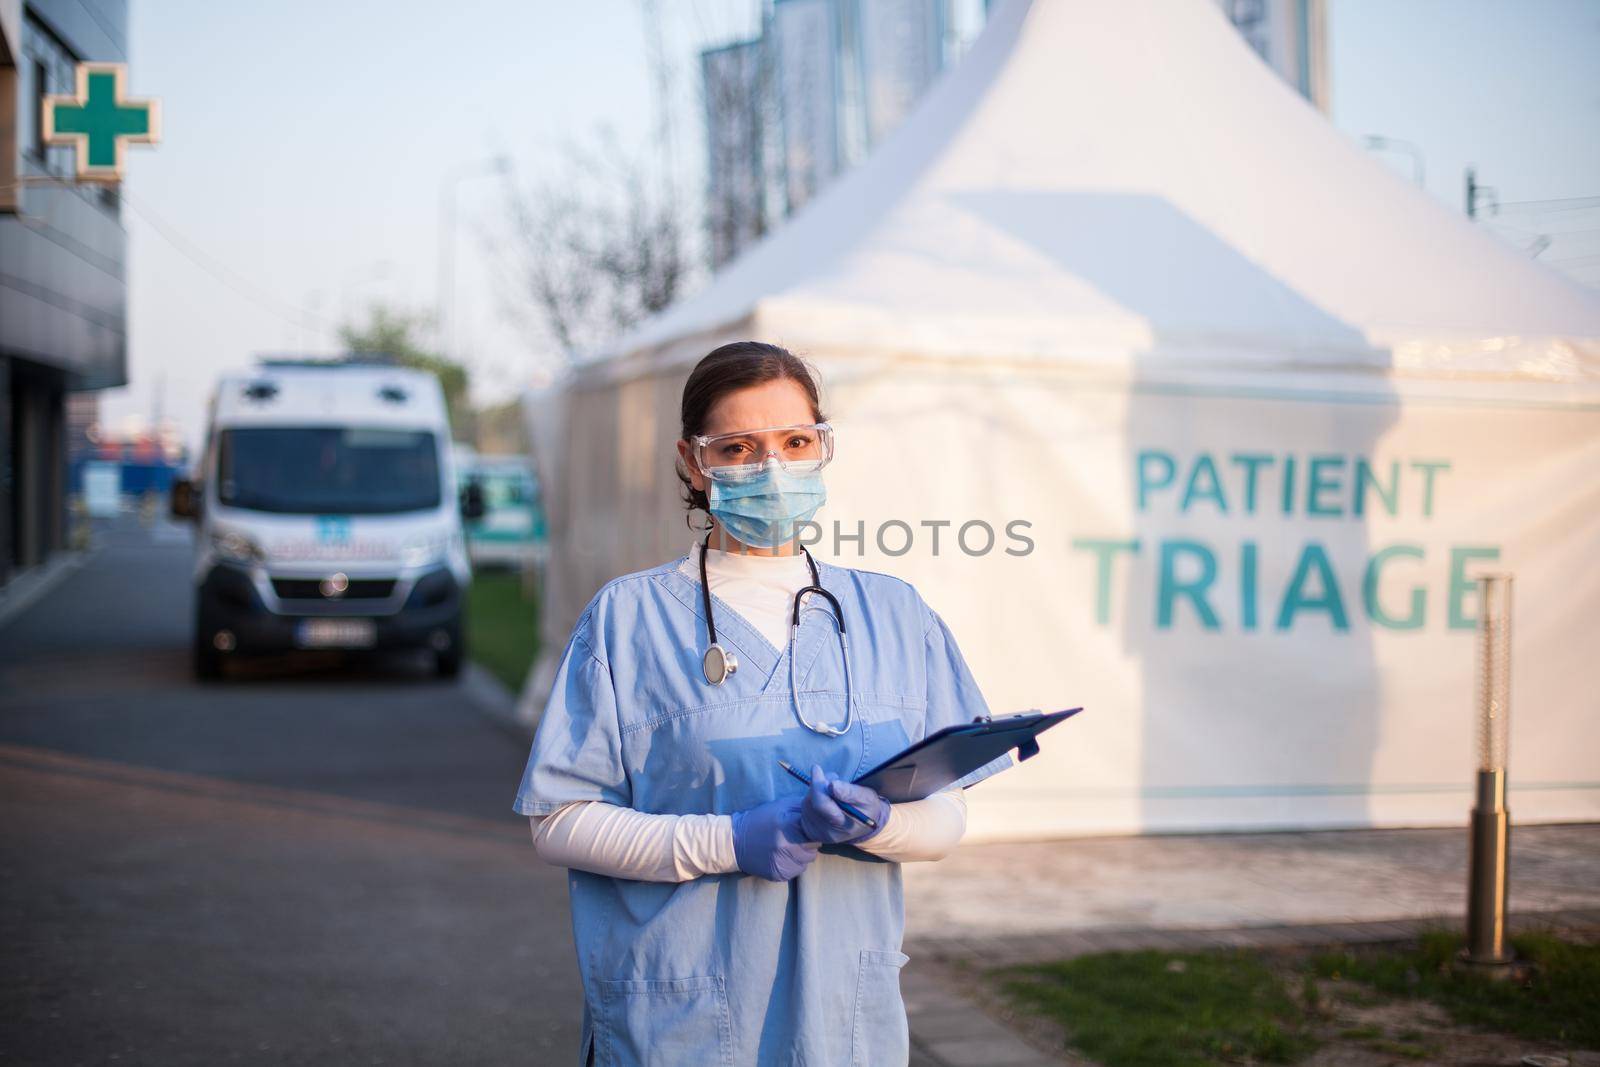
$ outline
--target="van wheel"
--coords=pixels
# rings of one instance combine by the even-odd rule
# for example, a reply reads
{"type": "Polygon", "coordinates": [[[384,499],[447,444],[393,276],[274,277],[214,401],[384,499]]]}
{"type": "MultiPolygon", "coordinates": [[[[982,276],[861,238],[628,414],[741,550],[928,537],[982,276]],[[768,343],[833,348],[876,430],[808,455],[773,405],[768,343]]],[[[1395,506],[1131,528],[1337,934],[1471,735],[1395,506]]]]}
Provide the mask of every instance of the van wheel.
{"type": "Polygon", "coordinates": [[[201,681],[209,681],[221,678],[223,671],[222,655],[215,647],[213,643],[216,628],[196,604],[194,615],[192,650],[192,669],[194,677],[201,681]]]}
{"type": "Polygon", "coordinates": [[[435,651],[435,673],[439,678],[456,678],[462,670],[465,654],[464,628],[458,618],[446,631],[449,635],[449,644],[447,648],[435,651]]]}
{"type": "Polygon", "coordinates": [[[195,678],[201,681],[210,681],[219,679],[222,675],[221,655],[205,640],[201,634],[197,634],[194,643],[192,659],[192,667],[195,678]]]}
{"type": "Polygon", "coordinates": [[[460,674],[463,663],[463,658],[459,648],[452,648],[451,650],[435,653],[435,672],[438,677],[447,678],[455,678],[460,674]]]}

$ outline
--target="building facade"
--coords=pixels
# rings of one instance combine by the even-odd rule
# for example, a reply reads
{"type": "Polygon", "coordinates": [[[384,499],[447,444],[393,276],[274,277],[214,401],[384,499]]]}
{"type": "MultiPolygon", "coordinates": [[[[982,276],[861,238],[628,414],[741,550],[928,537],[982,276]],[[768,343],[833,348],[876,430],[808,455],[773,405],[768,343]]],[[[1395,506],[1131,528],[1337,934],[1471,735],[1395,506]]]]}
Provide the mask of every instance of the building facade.
{"type": "MultiPolygon", "coordinates": [[[[713,268],[718,268],[805,204],[838,175],[858,163],[899,124],[942,70],[959,59],[983,25],[990,7],[988,0],[763,0],[763,30],[759,37],[704,50],[700,58],[708,153],[706,222],[713,268]]],[[[1325,113],[1328,109],[1324,0],[1215,0],[1247,42],[1280,76],[1325,113]]]]}
{"type": "Polygon", "coordinates": [[[836,176],[859,162],[897,126],[962,45],[950,32],[949,0],[773,0],[766,12],[761,36],[702,51],[701,68],[707,137],[707,222],[713,266],[719,266],[766,233],[776,221],[796,212],[836,176]]]}
{"type": "Polygon", "coordinates": [[[719,266],[743,247],[760,239],[767,231],[773,217],[768,169],[775,145],[769,144],[776,129],[776,95],[771,84],[773,72],[768,39],[756,37],[701,52],[701,69],[708,151],[706,223],[712,263],[719,266]]]}
{"type": "Polygon", "coordinates": [[[0,0],[0,584],[64,546],[67,538],[68,396],[127,383],[126,289],[126,239],[117,187],[74,182],[73,148],[45,146],[40,126],[43,97],[75,92],[75,64],[86,61],[127,62],[127,7],[126,0],[0,0]]]}
{"type": "Polygon", "coordinates": [[[1329,110],[1325,0],[1217,0],[1218,4],[1246,41],[1279,76],[1326,114],[1329,110]]]}

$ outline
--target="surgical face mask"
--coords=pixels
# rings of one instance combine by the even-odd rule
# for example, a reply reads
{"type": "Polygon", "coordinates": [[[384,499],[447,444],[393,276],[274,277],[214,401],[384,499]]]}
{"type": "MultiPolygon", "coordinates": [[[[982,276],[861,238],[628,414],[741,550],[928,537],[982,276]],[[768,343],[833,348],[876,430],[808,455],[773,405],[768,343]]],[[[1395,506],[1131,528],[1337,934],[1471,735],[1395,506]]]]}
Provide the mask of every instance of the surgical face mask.
{"type": "Polygon", "coordinates": [[[826,500],[826,491],[819,471],[795,472],[786,469],[773,457],[747,476],[734,481],[709,479],[707,491],[710,513],[729,535],[744,544],[771,549],[784,545],[795,538],[800,524],[809,521],[826,500]]]}

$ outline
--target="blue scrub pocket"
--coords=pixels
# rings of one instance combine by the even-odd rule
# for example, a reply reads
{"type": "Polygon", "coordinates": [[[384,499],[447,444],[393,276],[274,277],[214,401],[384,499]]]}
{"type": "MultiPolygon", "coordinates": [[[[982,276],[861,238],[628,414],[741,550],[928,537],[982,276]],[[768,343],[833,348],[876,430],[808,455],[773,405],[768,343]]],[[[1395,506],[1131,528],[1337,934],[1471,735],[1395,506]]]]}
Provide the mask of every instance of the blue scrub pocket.
{"type": "Polygon", "coordinates": [[[730,1011],[724,976],[712,975],[673,979],[599,980],[597,1063],[600,1067],[677,1067],[683,1065],[733,1067],[730,1011]]]}
{"type": "Polygon", "coordinates": [[[860,952],[852,1037],[852,1067],[876,1067],[907,1063],[909,1059],[908,1021],[900,989],[900,971],[909,958],[905,953],[893,950],[864,949],[860,952]]]}

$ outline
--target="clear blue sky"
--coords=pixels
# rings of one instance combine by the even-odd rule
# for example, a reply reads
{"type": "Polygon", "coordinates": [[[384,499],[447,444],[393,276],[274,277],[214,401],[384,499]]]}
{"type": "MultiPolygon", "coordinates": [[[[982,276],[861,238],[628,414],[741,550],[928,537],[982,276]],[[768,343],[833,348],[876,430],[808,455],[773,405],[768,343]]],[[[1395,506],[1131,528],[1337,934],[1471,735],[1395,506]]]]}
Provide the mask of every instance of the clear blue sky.
{"type": "MultiPolygon", "coordinates": [[[[1413,141],[1424,151],[1429,191],[1454,207],[1463,207],[1463,169],[1475,163],[1484,182],[1497,188],[1503,201],[1600,196],[1600,0],[1329,0],[1332,118],[1340,129],[1354,136],[1374,134],[1413,141]]],[[[1409,176],[1411,164],[1405,156],[1393,156],[1398,171],[1409,176]]]]}
{"type": "MultiPolygon", "coordinates": [[[[258,351],[333,351],[333,331],[302,325],[302,310],[334,323],[375,299],[421,309],[435,302],[440,187],[447,174],[504,152],[524,177],[538,175],[562,141],[609,122],[624,141],[643,142],[654,121],[639,0],[426,3],[395,0],[379,5],[343,5],[294,0],[255,5],[178,0],[133,0],[130,90],[163,98],[164,143],[153,151],[130,151],[130,388],[103,394],[106,421],[149,412],[156,394],[197,441],[205,398],[218,371],[246,367],[258,351]],[[152,218],[212,269],[202,269],[158,233],[152,218]]],[[[1415,142],[1425,154],[1429,191],[1459,211],[1463,168],[1472,162],[1504,202],[1600,194],[1600,0],[1328,0],[1334,122],[1353,138],[1374,133],[1415,142]]],[[[526,340],[504,319],[478,230],[493,225],[499,200],[493,179],[460,185],[458,336],[482,399],[511,396],[533,364],[526,340]]],[[[679,74],[673,98],[681,166],[695,174],[702,149],[693,83],[696,50],[754,29],[756,0],[660,0],[665,43],[679,74]]],[[[1392,165],[1409,175],[1410,160],[1395,154],[1392,165]]]]}

